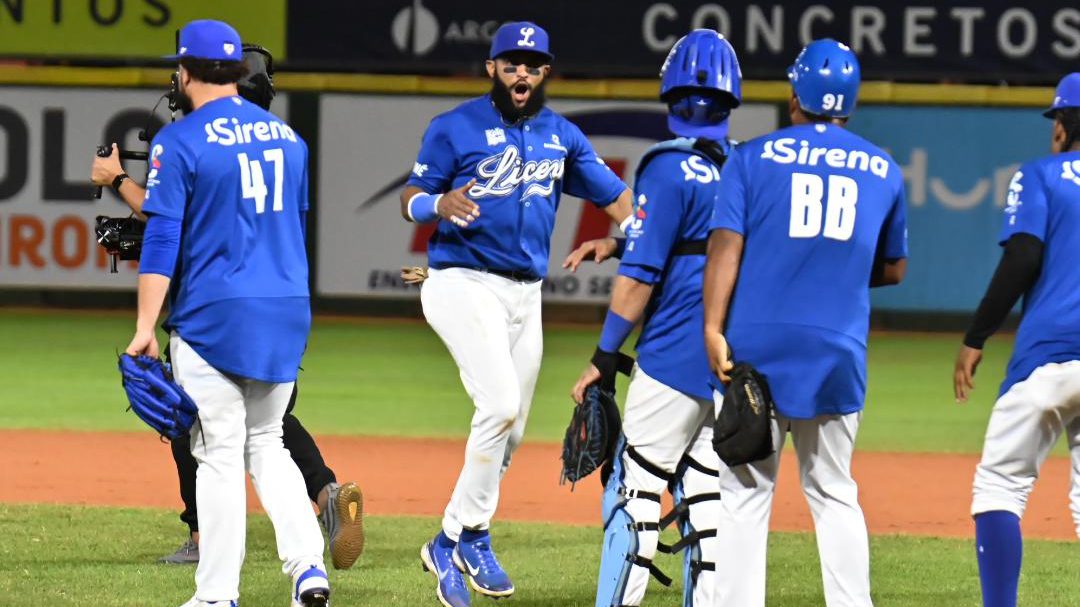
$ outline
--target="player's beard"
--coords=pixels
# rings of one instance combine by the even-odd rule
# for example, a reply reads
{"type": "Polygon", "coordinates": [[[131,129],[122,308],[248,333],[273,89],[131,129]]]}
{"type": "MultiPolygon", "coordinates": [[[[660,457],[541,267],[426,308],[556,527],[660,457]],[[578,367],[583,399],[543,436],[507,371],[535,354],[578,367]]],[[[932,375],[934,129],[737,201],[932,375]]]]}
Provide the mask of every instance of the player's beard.
{"type": "Polygon", "coordinates": [[[181,84],[177,87],[176,96],[177,107],[182,114],[186,116],[194,111],[193,103],[190,97],[186,92],[185,87],[181,84]]]}
{"type": "Polygon", "coordinates": [[[504,85],[497,74],[492,78],[493,82],[491,92],[493,102],[505,121],[512,125],[524,118],[530,117],[538,113],[544,107],[546,100],[545,90],[546,82],[542,82],[531,90],[529,97],[522,108],[516,107],[512,99],[511,88],[504,85]]]}

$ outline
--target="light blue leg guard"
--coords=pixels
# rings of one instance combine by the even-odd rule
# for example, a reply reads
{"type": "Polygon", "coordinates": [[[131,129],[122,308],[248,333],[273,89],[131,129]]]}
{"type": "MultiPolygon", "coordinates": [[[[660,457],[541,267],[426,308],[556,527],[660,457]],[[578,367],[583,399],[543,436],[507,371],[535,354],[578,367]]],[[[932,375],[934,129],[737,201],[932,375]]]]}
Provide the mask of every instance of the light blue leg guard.
{"type": "Polygon", "coordinates": [[[638,456],[633,449],[625,447],[625,439],[620,438],[613,460],[613,467],[603,495],[602,510],[604,525],[604,539],[595,607],[617,607],[640,605],[650,573],[666,586],[672,581],[655,567],[652,562],[658,541],[660,505],[660,491],[670,477],[638,456]],[[653,476],[660,490],[652,492],[627,486],[627,466],[635,466],[653,476]]]}
{"type": "Polygon", "coordinates": [[[716,603],[715,560],[719,545],[716,537],[721,495],[719,489],[718,470],[708,467],[687,454],[680,463],[672,489],[675,508],[661,519],[660,524],[662,529],[676,521],[683,537],[673,545],[659,544],[658,549],[662,552],[674,554],[684,550],[684,582],[683,607],[710,607],[716,603]]]}

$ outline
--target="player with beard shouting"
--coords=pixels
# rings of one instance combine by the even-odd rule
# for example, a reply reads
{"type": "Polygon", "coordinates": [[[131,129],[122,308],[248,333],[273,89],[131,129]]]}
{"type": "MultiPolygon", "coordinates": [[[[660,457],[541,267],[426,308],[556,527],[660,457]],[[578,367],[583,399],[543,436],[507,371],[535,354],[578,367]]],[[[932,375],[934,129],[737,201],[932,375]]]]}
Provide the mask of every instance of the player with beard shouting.
{"type": "Polygon", "coordinates": [[[617,222],[630,222],[632,192],[598,157],[579,128],[544,106],[544,82],[551,69],[547,32],[530,22],[504,24],[495,34],[486,68],[493,81],[491,93],[468,101],[432,120],[425,134],[414,169],[401,196],[401,214],[410,222],[439,224],[428,245],[429,275],[420,292],[425,318],[449,349],[475,407],[463,467],[443,517],[442,530],[420,549],[423,565],[438,578],[437,597],[447,607],[465,607],[472,600],[464,579],[480,594],[493,597],[511,596],[515,588],[492,551],[488,528],[498,503],[500,480],[522,438],[541,362],[541,281],[547,273],[551,237],[562,192],[590,200],[617,222]]]}

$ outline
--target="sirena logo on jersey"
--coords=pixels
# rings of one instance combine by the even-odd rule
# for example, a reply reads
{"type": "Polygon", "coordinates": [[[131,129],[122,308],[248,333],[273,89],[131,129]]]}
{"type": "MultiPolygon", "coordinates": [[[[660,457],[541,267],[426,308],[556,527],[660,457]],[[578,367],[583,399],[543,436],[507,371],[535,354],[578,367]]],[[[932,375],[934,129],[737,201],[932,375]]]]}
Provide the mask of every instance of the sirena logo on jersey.
{"type": "Polygon", "coordinates": [[[283,123],[275,120],[267,122],[263,121],[240,123],[237,118],[228,118],[222,117],[204,125],[207,143],[214,143],[224,146],[230,146],[238,144],[246,144],[256,140],[265,142],[275,140],[285,139],[292,142],[298,142],[294,129],[283,123]]]}
{"type": "Polygon", "coordinates": [[[829,167],[855,169],[869,172],[883,179],[887,177],[889,166],[888,160],[878,155],[871,156],[868,152],[861,150],[850,150],[842,148],[810,147],[809,141],[790,138],[781,138],[765,142],[761,158],[768,159],[780,164],[795,164],[809,166],[825,165],[829,167]]]}
{"type": "Polygon", "coordinates": [[[520,159],[520,152],[516,146],[510,145],[505,148],[502,153],[490,156],[479,162],[477,166],[478,183],[471,188],[468,193],[470,197],[495,196],[507,196],[522,184],[528,184],[521,197],[522,200],[534,195],[545,197],[553,194],[555,181],[561,179],[564,173],[565,158],[547,159],[522,163],[520,159]]]}

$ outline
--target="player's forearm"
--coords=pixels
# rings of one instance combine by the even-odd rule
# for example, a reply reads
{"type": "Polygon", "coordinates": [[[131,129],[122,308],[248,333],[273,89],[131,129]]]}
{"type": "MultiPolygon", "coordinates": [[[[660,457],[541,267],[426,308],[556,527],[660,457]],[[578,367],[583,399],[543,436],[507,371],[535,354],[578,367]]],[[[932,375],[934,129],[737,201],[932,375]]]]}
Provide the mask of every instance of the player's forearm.
{"type": "Polygon", "coordinates": [[[653,291],[654,285],[642,282],[630,277],[620,275],[615,278],[610,306],[610,310],[616,314],[635,324],[642,318],[644,311],[653,291]]]}
{"type": "Polygon", "coordinates": [[[1042,241],[1029,234],[1021,233],[1012,236],[1007,242],[1001,258],[985,294],[965,335],[964,344],[971,348],[982,349],[987,339],[999,328],[1022,295],[1028,291],[1038,278],[1041,270],[1043,247],[1042,241]]]}
{"type": "Polygon", "coordinates": [[[409,185],[405,188],[400,195],[399,199],[400,205],[400,212],[403,218],[407,221],[412,222],[413,220],[409,212],[409,203],[415,195],[425,193],[418,187],[409,185]]]}
{"type": "Polygon", "coordinates": [[[145,199],[146,192],[145,188],[141,187],[130,179],[125,179],[120,185],[118,192],[121,198],[129,207],[140,221],[147,222],[147,217],[142,212],[142,206],[145,199]]]}
{"type": "Polygon", "coordinates": [[[139,274],[138,283],[138,307],[136,329],[138,331],[153,330],[157,323],[171,281],[169,277],[158,274],[139,274]]]}
{"type": "Polygon", "coordinates": [[[704,304],[704,326],[706,333],[722,333],[734,286],[737,279],[743,246],[743,235],[724,229],[718,229],[711,233],[708,244],[708,255],[704,278],[703,292],[704,304]]]}
{"type": "Polygon", "coordinates": [[[906,259],[901,258],[894,260],[882,260],[875,264],[870,283],[870,288],[885,286],[897,285],[901,283],[906,272],[906,259]]]}
{"type": "Polygon", "coordinates": [[[631,215],[633,208],[633,194],[629,188],[622,192],[616,200],[602,209],[621,229],[624,229],[624,223],[631,215]]]}

